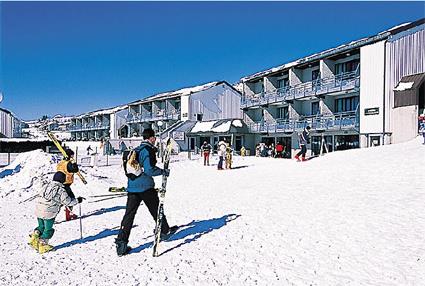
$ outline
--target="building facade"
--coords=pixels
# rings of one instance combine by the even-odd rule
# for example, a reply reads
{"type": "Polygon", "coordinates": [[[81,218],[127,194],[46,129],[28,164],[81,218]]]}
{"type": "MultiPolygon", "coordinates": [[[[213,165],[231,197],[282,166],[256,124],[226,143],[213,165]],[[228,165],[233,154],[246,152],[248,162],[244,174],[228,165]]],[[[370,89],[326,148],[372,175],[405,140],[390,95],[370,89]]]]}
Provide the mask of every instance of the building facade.
{"type": "Polygon", "coordinates": [[[104,109],[86,113],[72,118],[69,128],[72,140],[95,141],[111,139],[115,139],[118,138],[118,131],[121,126],[125,125],[128,105],[124,105],[109,109],[104,109]]]}
{"type": "Polygon", "coordinates": [[[241,79],[243,91],[241,106],[244,112],[244,119],[253,135],[247,148],[254,148],[255,144],[262,142],[268,144],[280,142],[294,155],[294,150],[298,148],[298,135],[307,125],[312,128],[311,152],[316,155],[325,150],[330,151],[341,150],[400,142],[410,139],[417,135],[417,118],[420,107],[419,99],[415,107],[407,107],[409,111],[396,110],[394,103],[394,89],[403,76],[424,72],[424,18],[418,21],[402,25],[367,38],[362,39],[297,60],[241,79]],[[416,123],[409,125],[409,135],[404,134],[406,125],[400,124],[404,119],[416,123]]]}
{"type": "Polygon", "coordinates": [[[197,122],[228,119],[242,119],[242,112],[240,108],[241,98],[241,94],[229,84],[223,80],[219,82],[213,82],[198,86],[157,94],[129,104],[126,124],[119,131],[121,138],[140,137],[144,128],[152,128],[159,134],[161,138],[170,137],[174,139],[179,145],[181,150],[193,150],[194,146],[199,144],[193,135],[190,139],[187,135],[197,122]]]}
{"type": "Polygon", "coordinates": [[[17,118],[13,113],[6,109],[0,108],[0,138],[17,138],[22,137],[22,121],[17,118]]]}

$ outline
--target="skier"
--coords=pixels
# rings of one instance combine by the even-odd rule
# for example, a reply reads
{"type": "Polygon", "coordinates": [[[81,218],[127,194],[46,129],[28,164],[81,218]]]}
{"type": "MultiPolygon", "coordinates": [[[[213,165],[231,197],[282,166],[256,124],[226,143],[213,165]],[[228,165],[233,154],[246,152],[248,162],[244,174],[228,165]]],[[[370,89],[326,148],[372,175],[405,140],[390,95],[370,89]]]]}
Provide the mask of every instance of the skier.
{"type": "Polygon", "coordinates": [[[274,157],[279,158],[283,158],[283,155],[284,147],[279,141],[276,145],[276,156],[274,157]]]}
{"type": "Polygon", "coordinates": [[[233,151],[229,143],[228,143],[226,147],[226,154],[225,165],[226,169],[231,169],[232,161],[232,153],[233,151]]]}
{"type": "Polygon", "coordinates": [[[305,157],[306,155],[307,149],[306,145],[310,143],[310,131],[311,127],[309,126],[307,126],[304,130],[299,136],[299,144],[301,148],[301,151],[296,154],[295,159],[299,161],[300,161],[299,157],[302,156],[302,161],[306,161],[305,157]]]}
{"type": "MultiPolygon", "coordinates": [[[[62,159],[58,164],[57,167],[57,171],[64,173],[66,175],[66,179],[64,184],[67,194],[73,199],[75,199],[75,196],[71,188],[71,186],[74,180],[74,174],[78,172],[79,170],[78,165],[74,162],[72,162],[73,156],[74,156],[74,152],[70,149],[66,149],[65,152],[68,155],[62,159]]],[[[68,207],[65,207],[65,215],[66,221],[72,220],[77,218],[77,216],[76,215],[72,213],[72,206],[68,207]]]]}
{"type": "Polygon", "coordinates": [[[212,147],[207,141],[204,141],[203,145],[201,147],[201,151],[203,155],[204,159],[204,166],[207,165],[209,166],[209,157],[212,147]]]}
{"type": "MultiPolygon", "coordinates": [[[[150,127],[143,130],[142,135],[144,140],[135,150],[138,154],[138,161],[143,169],[142,174],[133,180],[129,178],[128,179],[126,211],[122,220],[120,230],[117,238],[115,239],[116,249],[118,256],[126,255],[131,249],[128,245],[128,241],[136,213],[142,201],[144,202],[153,218],[156,223],[159,201],[158,194],[154,187],[156,187],[152,176],[158,176],[162,175],[169,176],[169,169],[161,169],[155,165],[157,164],[155,143],[156,139],[154,131],[150,127]]],[[[166,239],[172,234],[177,231],[178,226],[169,227],[165,215],[163,217],[161,233],[161,239],[166,239]]]]}
{"type": "Polygon", "coordinates": [[[36,203],[36,211],[35,213],[37,217],[38,225],[30,236],[29,245],[42,254],[53,249],[53,246],[48,244],[49,239],[53,236],[54,232],[53,225],[56,217],[59,212],[62,205],[69,206],[73,206],[79,203],[81,203],[84,198],[80,197],[76,198],[71,198],[66,191],[64,183],[66,180],[66,175],[61,172],[55,172],[53,179],[45,188],[40,189],[36,203]]]}
{"type": "Polygon", "coordinates": [[[91,147],[91,146],[90,144],[86,150],[87,150],[87,155],[90,155],[90,151],[94,151],[93,150],[91,147]]]}
{"type": "Polygon", "coordinates": [[[219,160],[217,168],[219,170],[223,170],[223,162],[227,146],[225,137],[222,141],[219,141],[217,146],[218,148],[218,152],[219,160]]]}

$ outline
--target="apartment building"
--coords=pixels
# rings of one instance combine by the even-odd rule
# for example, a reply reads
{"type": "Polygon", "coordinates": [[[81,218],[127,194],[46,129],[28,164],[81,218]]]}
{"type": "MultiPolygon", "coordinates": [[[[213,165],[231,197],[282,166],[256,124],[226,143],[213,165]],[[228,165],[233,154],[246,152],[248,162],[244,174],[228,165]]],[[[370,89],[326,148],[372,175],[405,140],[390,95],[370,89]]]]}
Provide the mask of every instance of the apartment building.
{"type": "Polygon", "coordinates": [[[71,119],[71,123],[68,130],[71,132],[71,140],[96,141],[107,139],[114,139],[118,138],[118,131],[121,126],[125,124],[128,105],[124,105],[113,108],[103,109],[86,113],[76,116],[71,119]]]}
{"type": "Polygon", "coordinates": [[[190,132],[197,122],[202,122],[227,119],[242,119],[242,112],[240,108],[241,94],[229,84],[224,81],[218,81],[168,92],[157,94],[129,104],[126,119],[126,125],[123,125],[119,131],[120,137],[140,137],[144,128],[153,128],[162,138],[169,137],[174,138],[182,150],[191,150],[200,144],[200,134],[190,132]],[[190,133],[191,137],[186,136],[190,133]]]}
{"type": "Polygon", "coordinates": [[[17,138],[22,137],[22,121],[15,116],[12,112],[6,109],[2,108],[0,108],[0,138],[17,138]]]}
{"type": "Polygon", "coordinates": [[[242,94],[241,107],[251,135],[245,147],[252,148],[261,141],[267,144],[281,142],[286,147],[288,157],[293,157],[295,149],[298,149],[298,135],[307,125],[312,128],[311,152],[318,155],[322,150],[333,151],[401,142],[413,138],[417,133],[417,115],[423,107],[423,76],[416,77],[411,100],[402,100],[403,95],[397,95],[397,88],[401,81],[412,80],[408,76],[425,73],[425,55],[424,19],[415,22],[403,24],[370,37],[354,41],[242,78],[242,94]],[[404,104],[394,104],[395,97],[404,104]]]}

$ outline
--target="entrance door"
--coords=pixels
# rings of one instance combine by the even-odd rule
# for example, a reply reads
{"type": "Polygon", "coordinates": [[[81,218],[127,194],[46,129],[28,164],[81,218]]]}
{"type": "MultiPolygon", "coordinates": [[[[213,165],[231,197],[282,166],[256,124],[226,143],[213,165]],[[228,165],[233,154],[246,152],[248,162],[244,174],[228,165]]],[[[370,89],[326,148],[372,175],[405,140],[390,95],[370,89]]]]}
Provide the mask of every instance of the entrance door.
{"type": "Polygon", "coordinates": [[[376,146],[380,146],[380,136],[371,136],[370,139],[370,146],[372,147],[376,146]]]}

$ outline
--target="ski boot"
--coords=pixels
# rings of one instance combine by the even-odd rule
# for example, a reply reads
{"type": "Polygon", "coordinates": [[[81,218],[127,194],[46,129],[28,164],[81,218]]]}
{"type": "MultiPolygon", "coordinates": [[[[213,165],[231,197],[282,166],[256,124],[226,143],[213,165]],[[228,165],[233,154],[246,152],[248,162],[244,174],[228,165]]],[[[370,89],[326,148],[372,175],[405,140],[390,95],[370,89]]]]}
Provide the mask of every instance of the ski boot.
{"type": "Polygon", "coordinates": [[[78,218],[77,215],[73,214],[71,210],[67,207],[65,209],[65,215],[66,221],[74,220],[78,218]]]}
{"type": "Polygon", "coordinates": [[[43,254],[52,250],[53,250],[54,247],[53,246],[48,244],[48,239],[39,239],[39,243],[38,252],[41,254],[43,254]]]}
{"type": "Polygon", "coordinates": [[[169,228],[168,232],[164,233],[165,232],[161,232],[160,236],[160,240],[162,241],[167,240],[170,238],[171,238],[172,235],[176,233],[179,227],[177,226],[173,226],[169,228]]]}
{"type": "Polygon", "coordinates": [[[30,234],[30,238],[28,242],[29,245],[33,248],[38,251],[39,245],[39,240],[40,232],[38,230],[34,230],[33,233],[30,234]]]}
{"type": "Polygon", "coordinates": [[[132,248],[126,244],[129,242],[127,242],[119,239],[115,239],[115,240],[117,255],[120,257],[127,254],[131,251],[132,248]]]}

